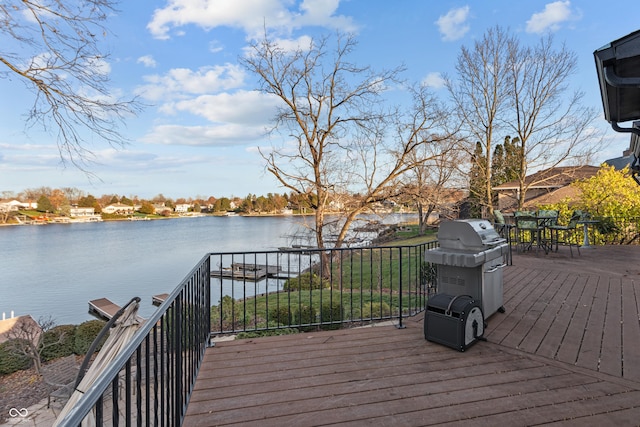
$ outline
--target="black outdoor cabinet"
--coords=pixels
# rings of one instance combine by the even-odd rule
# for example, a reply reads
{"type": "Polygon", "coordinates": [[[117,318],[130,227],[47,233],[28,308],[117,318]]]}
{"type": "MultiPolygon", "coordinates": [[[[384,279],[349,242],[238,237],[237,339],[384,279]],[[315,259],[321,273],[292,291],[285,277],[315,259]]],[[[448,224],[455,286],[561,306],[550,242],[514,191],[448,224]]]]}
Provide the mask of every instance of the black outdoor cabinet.
{"type": "Polygon", "coordinates": [[[481,339],[484,333],[484,317],[479,303],[470,296],[466,295],[455,296],[442,293],[428,299],[424,321],[424,332],[426,340],[442,344],[462,352],[481,339]]]}

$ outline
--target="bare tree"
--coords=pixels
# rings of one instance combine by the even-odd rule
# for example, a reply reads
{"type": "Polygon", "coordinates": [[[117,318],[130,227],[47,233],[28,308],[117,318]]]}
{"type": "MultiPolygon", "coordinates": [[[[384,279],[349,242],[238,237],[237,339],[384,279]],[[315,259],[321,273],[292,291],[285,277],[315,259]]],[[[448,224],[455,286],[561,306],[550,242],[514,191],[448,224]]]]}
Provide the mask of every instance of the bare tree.
{"type": "Polygon", "coordinates": [[[509,47],[514,41],[513,37],[499,27],[488,29],[483,38],[476,41],[472,50],[462,47],[456,63],[457,80],[447,77],[445,81],[453,102],[453,113],[458,120],[469,142],[468,153],[470,159],[473,155],[476,143],[480,144],[486,159],[486,167],[481,168],[483,189],[478,199],[492,211],[491,166],[490,160],[496,134],[506,114],[509,87],[508,72],[509,47]]]}
{"type": "Polygon", "coordinates": [[[29,316],[22,316],[12,329],[6,333],[7,344],[11,351],[17,354],[23,355],[31,359],[38,374],[42,374],[42,353],[45,349],[63,342],[66,334],[62,331],[56,332],[55,337],[51,336],[45,341],[45,333],[52,330],[55,325],[55,321],[50,317],[46,317],[40,318],[37,322],[29,316]]]}
{"type": "Polygon", "coordinates": [[[109,14],[114,12],[115,0],[91,0],[66,2],[59,0],[10,0],[0,3],[0,32],[3,42],[0,52],[0,78],[10,81],[21,81],[34,95],[33,105],[27,115],[27,128],[39,124],[45,131],[57,134],[57,144],[62,160],[71,162],[83,170],[92,153],[87,147],[85,137],[98,138],[112,145],[122,145],[127,142],[118,131],[118,126],[125,117],[138,111],[139,107],[135,99],[129,100],[117,99],[107,88],[109,80],[107,57],[101,50],[101,41],[107,36],[107,29],[103,25],[109,14]]]}
{"type": "Polygon", "coordinates": [[[457,82],[447,78],[447,86],[453,99],[457,115],[472,143],[480,142],[486,162],[482,168],[484,195],[481,199],[491,211],[493,210],[492,191],[492,158],[494,134],[499,131],[517,138],[522,156],[517,172],[520,184],[519,207],[523,205],[528,187],[537,183],[526,183],[525,178],[529,172],[561,165],[581,165],[588,161],[602,140],[599,132],[590,126],[596,116],[595,110],[581,106],[583,94],[579,90],[569,94],[570,80],[577,67],[576,55],[566,49],[564,45],[558,50],[554,49],[552,36],[544,37],[534,48],[522,46],[519,40],[500,27],[495,27],[488,30],[482,39],[476,42],[473,51],[463,47],[456,63],[457,82]]]}
{"type": "Polygon", "coordinates": [[[392,84],[397,84],[401,68],[376,73],[368,67],[360,67],[347,61],[356,44],[353,36],[338,34],[335,50],[331,51],[329,36],[313,40],[310,45],[287,51],[267,38],[253,45],[253,53],[242,60],[245,67],[259,77],[262,91],[278,98],[281,102],[275,120],[274,130],[286,131],[293,139],[293,143],[271,148],[270,152],[261,151],[269,170],[281,184],[309,204],[315,210],[314,235],[318,247],[325,248],[325,230],[337,226],[335,247],[341,247],[354,220],[377,203],[392,198],[399,193],[398,183],[403,175],[426,159],[411,158],[413,151],[437,138],[426,130],[439,125],[443,114],[434,112],[426,90],[412,90],[414,104],[407,116],[397,110],[384,111],[381,94],[392,84]],[[330,204],[347,193],[360,195],[339,208],[343,216],[329,219],[327,215],[330,204]],[[388,135],[388,129],[396,129],[395,135],[388,135]]]}
{"type": "MultiPolygon", "coordinates": [[[[523,47],[515,40],[511,40],[509,48],[508,71],[510,88],[508,100],[510,114],[504,117],[505,125],[517,138],[522,155],[516,172],[519,185],[518,209],[524,206],[527,188],[540,182],[525,182],[528,172],[563,165],[581,166],[587,163],[602,141],[601,133],[591,125],[597,116],[596,110],[582,106],[583,91],[569,91],[569,84],[577,69],[577,56],[563,45],[556,50],[553,44],[553,39],[550,35],[541,39],[535,47],[523,47]]],[[[545,179],[554,179],[553,175],[545,179]]]]}
{"type": "Polygon", "coordinates": [[[418,213],[420,234],[425,234],[430,215],[436,211],[445,214],[456,211],[450,203],[458,198],[460,188],[464,188],[463,177],[459,167],[463,162],[465,152],[460,149],[461,143],[454,137],[437,144],[431,144],[425,145],[411,155],[412,161],[418,163],[418,159],[426,159],[412,169],[403,185],[403,192],[416,207],[418,213]]]}

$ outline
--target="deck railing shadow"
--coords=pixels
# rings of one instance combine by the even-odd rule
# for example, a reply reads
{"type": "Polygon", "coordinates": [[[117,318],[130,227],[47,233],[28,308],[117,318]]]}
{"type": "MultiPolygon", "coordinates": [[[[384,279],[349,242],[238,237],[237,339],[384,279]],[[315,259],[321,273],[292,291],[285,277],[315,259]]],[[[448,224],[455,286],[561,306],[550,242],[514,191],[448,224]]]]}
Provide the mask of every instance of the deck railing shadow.
{"type": "Polygon", "coordinates": [[[402,328],[404,318],[424,311],[427,297],[435,291],[435,267],[424,262],[424,251],[437,247],[437,241],[419,245],[333,249],[311,249],[232,253],[212,253],[205,255],[186,277],[147,320],[106,370],[101,374],[59,425],[78,426],[88,414],[95,418],[94,425],[167,425],[178,426],[182,424],[205,350],[210,345],[212,334],[255,332],[290,328],[305,329],[332,328],[392,319],[402,328]]]}

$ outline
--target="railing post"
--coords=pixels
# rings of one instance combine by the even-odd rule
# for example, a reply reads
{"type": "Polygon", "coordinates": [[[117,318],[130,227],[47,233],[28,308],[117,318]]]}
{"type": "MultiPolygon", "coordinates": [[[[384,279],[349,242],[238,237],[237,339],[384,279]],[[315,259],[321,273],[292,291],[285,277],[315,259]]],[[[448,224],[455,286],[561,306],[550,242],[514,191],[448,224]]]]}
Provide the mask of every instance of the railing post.
{"type": "Polygon", "coordinates": [[[181,425],[181,422],[184,411],[183,404],[184,400],[182,394],[183,357],[182,338],[183,305],[184,289],[180,296],[176,300],[175,308],[176,307],[175,319],[176,323],[175,330],[176,343],[174,343],[175,347],[175,378],[174,378],[176,390],[175,391],[175,402],[174,423],[175,427],[181,425]]]}
{"type": "Polygon", "coordinates": [[[399,291],[399,322],[397,326],[398,329],[404,329],[403,320],[402,310],[403,306],[403,284],[402,286],[403,280],[403,273],[402,275],[403,267],[403,256],[402,246],[400,246],[399,249],[399,280],[398,293],[399,291]]]}

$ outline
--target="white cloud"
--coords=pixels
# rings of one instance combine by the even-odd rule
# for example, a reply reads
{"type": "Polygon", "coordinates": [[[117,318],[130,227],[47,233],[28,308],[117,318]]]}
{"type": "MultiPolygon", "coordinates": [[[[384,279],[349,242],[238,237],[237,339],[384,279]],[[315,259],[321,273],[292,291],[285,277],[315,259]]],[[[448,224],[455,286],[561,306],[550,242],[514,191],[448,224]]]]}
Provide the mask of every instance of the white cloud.
{"type": "Polygon", "coordinates": [[[154,58],[150,55],[144,55],[146,56],[142,56],[137,59],[137,63],[141,63],[146,67],[151,68],[155,68],[157,64],[154,58]]]}
{"type": "Polygon", "coordinates": [[[233,94],[223,93],[215,95],[206,95],[165,105],[165,113],[187,112],[205,118],[211,125],[187,126],[175,124],[168,124],[156,126],[151,132],[142,139],[143,142],[168,145],[207,146],[230,146],[245,145],[255,143],[264,137],[268,128],[272,125],[271,121],[276,112],[277,98],[254,91],[239,91],[233,94]]]}
{"type": "Polygon", "coordinates": [[[108,75],[111,71],[111,67],[109,63],[103,59],[99,57],[87,57],[84,66],[88,69],[90,69],[92,74],[101,75],[108,75]]]}
{"type": "Polygon", "coordinates": [[[213,66],[203,67],[195,71],[185,68],[174,68],[164,75],[149,75],[142,78],[148,83],[137,88],[135,93],[150,101],[166,101],[191,95],[196,95],[233,89],[240,87],[244,84],[245,72],[238,64],[226,64],[213,66]]]}
{"type": "Polygon", "coordinates": [[[445,81],[441,74],[436,72],[432,72],[425,76],[422,81],[422,85],[436,89],[439,89],[445,86],[445,81]]]}
{"type": "Polygon", "coordinates": [[[214,40],[209,43],[209,51],[213,53],[217,53],[222,51],[224,50],[224,46],[221,42],[217,40],[214,40]]]}
{"type": "Polygon", "coordinates": [[[546,4],[544,10],[538,13],[534,13],[527,23],[526,31],[530,33],[542,33],[546,31],[557,31],[560,27],[562,23],[573,19],[570,1],[566,0],[567,1],[558,1],[546,4]]]}
{"type": "Polygon", "coordinates": [[[341,0],[304,0],[297,10],[291,10],[287,7],[295,3],[288,0],[211,0],[207,1],[197,0],[169,0],[166,7],[155,10],[152,19],[146,27],[156,39],[168,39],[172,28],[176,29],[188,25],[195,25],[207,30],[222,26],[243,29],[249,38],[254,38],[263,32],[265,25],[270,29],[275,29],[285,32],[289,32],[293,29],[308,25],[320,26],[347,31],[355,31],[356,27],[350,17],[335,14],[341,0]]]}
{"type": "Polygon", "coordinates": [[[469,31],[470,27],[467,23],[467,18],[468,20],[470,9],[468,5],[460,8],[450,10],[446,15],[440,16],[436,23],[444,41],[454,41],[460,39],[469,31]]]}
{"type": "Polygon", "coordinates": [[[253,143],[264,136],[264,130],[257,127],[249,127],[238,124],[226,124],[222,125],[200,126],[162,125],[154,127],[152,131],[141,139],[142,142],[153,144],[195,146],[215,146],[219,147],[243,145],[253,143]]]}
{"type": "Polygon", "coordinates": [[[228,122],[237,124],[256,125],[265,126],[272,119],[275,114],[278,103],[278,99],[273,96],[266,95],[256,91],[239,91],[232,94],[228,93],[224,93],[213,95],[203,95],[193,99],[177,102],[174,108],[179,111],[185,111],[205,118],[211,122],[217,123],[228,122]]]}

